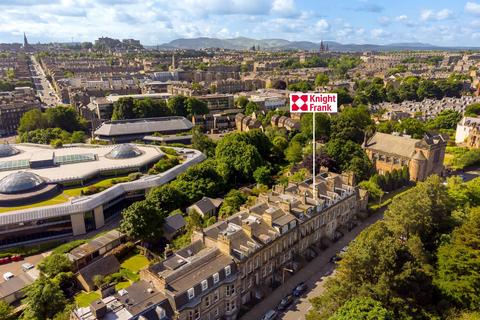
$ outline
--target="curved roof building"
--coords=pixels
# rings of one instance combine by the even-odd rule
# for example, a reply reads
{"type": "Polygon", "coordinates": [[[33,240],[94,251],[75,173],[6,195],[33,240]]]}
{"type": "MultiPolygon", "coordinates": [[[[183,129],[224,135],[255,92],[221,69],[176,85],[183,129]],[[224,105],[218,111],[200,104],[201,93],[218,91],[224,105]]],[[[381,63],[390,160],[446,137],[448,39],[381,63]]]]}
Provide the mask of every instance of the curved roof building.
{"type": "Polygon", "coordinates": [[[20,151],[14,147],[9,144],[0,144],[0,158],[12,156],[19,153],[20,151]]]}
{"type": "Polygon", "coordinates": [[[121,144],[116,146],[105,156],[111,159],[127,159],[137,157],[139,156],[143,153],[140,149],[133,145],[129,144],[121,144]]]}
{"type": "Polygon", "coordinates": [[[46,183],[42,178],[35,174],[30,172],[20,171],[12,173],[0,180],[0,193],[5,194],[12,194],[25,192],[33,190],[40,187],[46,183]]]}

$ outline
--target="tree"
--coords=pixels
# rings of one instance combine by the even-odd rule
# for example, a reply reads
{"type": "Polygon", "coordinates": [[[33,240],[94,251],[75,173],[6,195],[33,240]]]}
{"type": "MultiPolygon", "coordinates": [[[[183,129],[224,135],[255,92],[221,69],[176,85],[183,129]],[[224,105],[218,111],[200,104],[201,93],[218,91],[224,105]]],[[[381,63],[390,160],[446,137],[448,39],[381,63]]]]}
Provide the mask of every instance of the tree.
{"type": "Polygon", "coordinates": [[[191,203],[200,200],[203,196],[214,197],[218,195],[225,188],[224,177],[221,176],[217,170],[217,161],[210,159],[189,168],[183,173],[178,176],[171,184],[186,196],[189,203],[191,203]]]}
{"type": "Polygon", "coordinates": [[[412,138],[419,139],[423,138],[423,136],[426,132],[425,128],[425,124],[417,119],[413,118],[408,118],[403,120],[395,126],[395,131],[403,133],[412,136],[412,138]]]}
{"type": "Polygon", "coordinates": [[[133,98],[129,97],[125,98],[121,98],[113,104],[112,119],[113,120],[119,120],[132,119],[134,118],[133,105],[134,105],[133,98]]]}
{"type": "Polygon", "coordinates": [[[216,145],[214,141],[201,132],[201,128],[197,126],[195,126],[192,130],[192,147],[195,149],[199,150],[209,157],[214,157],[215,155],[215,149],[216,145]]]}
{"type": "Polygon", "coordinates": [[[260,111],[258,106],[255,102],[249,101],[245,107],[245,113],[246,115],[250,115],[254,112],[260,111]]]}
{"type": "Polygon", "coordinates": [[[227,193],[221,206],[219,210],[219,214],[218,214],[220,218],[226,218],[232,215],[237,212],[241,208],[239,207],[245,203],[247,199],[246,195],[242,192],[238,190],[234,189],[232,189],[227,193]]]}
{"type": "Polygon", "coordinates": [[[430,120],[427,124],[427,128],[432,129],[455,129],[457,125],[458,122],[462,119],[462,115],[460,112],[452,110],[444,110],[438,114],[434,119],[430,120]]]}
{"type": "Polygon", "coordinates": [[[55,281],[43,276],[42,276],[29,286],[26,289],[25,293],[26,297],[22,302],[26,307],[23,314],[23,319],[51,319],[58,313],[62,312],[66,305],[67,301],[59,285],[55,281]]]}
{"type": "Polygon", "coordinates": [[[78,130],[82,130],[85,128],[86,120],[80,117],[73,107],[60,105],[53,108],[48,108],[45,113],[45,115],[49,128],[59,128],[64,130],[68,132],[72,132],[78,130]]]}
{"type": "Polygon", "coordinates": [[[258,168],[253,172],[253,176],[256,182],[259,184],[267,185],[268,186],[272,184],[273,180],[271,174],[272,174],[270,168],[266,166],[262,166],[258,168]]]}
{"type": "Polygon", "coordinates": [[[289,84],[288,86],[288,90],[292,91],[303,92],[307,92],[313,89],[311,83],[307,81],[303,80],[301,81],[289,84]]]}
{"type": "Polygon", "coordinates": [[[419,85],[417,91],[417,95],[419,100],[422,100],[426,98],[431,99],[441,99],[443,96],[441,89],[437,86],[435,82],[426,79],[422,79],[419,83],[419,85]]]}
{"type": "Polygon", "coordinates": [[[446,188],[439,177],[434,175],[429,177],[426,181],[418,184],[413,188],[398,196],[391,204],[385,214],[385,220],[392,231],[400,237],[408,239],[413,236],[418,236],[426,247],[430,249],[435,248],[439,235],[448,232],[452,226],[452,221],[449,214],[453,207],[453,202],[449,196],[446,188]]]}
{"type": "Polygon", "coordinates": [[[154,188],[148,193],[147,198],[148,202],[156,208],[165,211],[170,212],[174,210],[187,204],[187,200],[185,195],[171,184],[164,184],[164,185],[154,188]]]}
{"type": "Polygon", "coordinates": [[[419,84],[419,80],[417,77],[409,76],[411,77],[406,77],[401,83],[398,90],[398,95],[401,101],[409,100],[411,101],[418,100],[417,89],[418,91],[419,84]]]}
{"type": "Polygon", "coordinates": [[[68,272],[72,270],[72,263],[66,255],[53,253],[42,260],[38,265],[38,269],[46,275],[52,278],[63,272],[68,272]]]}
{"type": "Polygon", "coordinates": [[[247,97],[242,95],[240,96],[239,96],[235,102],[235,103],[238,108],[245,109],[249,101],[247,97]]]}
{"type": "Polygon", "coordinates": [[[329,81],[329,78],[327,74],[323,73],[316,75],[315,84],[316,87],[324,86],[328,85],[329,81]]]}
{"type": "Polygon", "coordinates": [[[370,117],[370,115],[366,107],[347,107],[337,116],[332,118],[331,133],[331,138],[336,139],[351,140],[360,143],[363,141],[365,132],[368,128],[373,126],[373,122],[370,117]]]}
{"type": "Polygon", "coordinates": [[[286,160],[293,164],[297,163],[301,161],[303,157],[302,150],[302,146],[298,142],[292,141],[289,145],[287,149],[285,149],[285,156],[286,160]]]}
{"type": "Polygon", "coordinates": [[[475,103],[467,106],[464,113],[465,116],[474,117],[480,115],[480,103],[475,103]]]}
{"type": "Polygon", "coordinates": [[[465,308],[472,310],[478,310],[480,303],[480,233],[480,207],[471,209],[468,220],[462,225],[455,229],[452,234],[449,241],[441,245],[438,250],[438,273],[435,282],[442,292],[456,304],[465,308]]]}
{"type": "Polygon", "coordinates": [[[274,89],[281,90],[285,90],[287,87],[287,85],[285,81],[281,80],[275,80],[272,84],[272,88],[274,89]]]}
{"type": "Polygon", "coordinates": [[[12,307],[7,303],[2,300],[0,300],[0,319],[7,320],[12,320],[14,319],[14,315],[13,314],[14,308],[12,307]]]}
{"type": "Polygon", "coordinates": [[[360,320],[395,320],[393,313],[384,308],[380,302],[373,299],[369,297],[358,297],[360,298],[355,298],[348,301],[341,307],[337,310],[333,316],[328,319],[331,320],[353,320],[351,319],[360,320]]]}
{"type": "Polygon", "coordinates": [[[167,106],[170,112],[170,114],[178,116],[187,116],[186,103],[187,98],[184,96],[178,95],[172,97],[168,99],[167,104],[167,106]]]}
{"type": "Polygon", "coordinates": [[[193,97],[188,97],[185,103],[185,106],[186,112],[189,117],[191,117],[195,115],[200,115],[207,114],[209,111],[206,102],[199,100],[193,97]]]}
{"type": "Polygon", "coordinates": [[[33,109],[33,110],[28,111],[21,117],[18,130],[19,134],[30,131],[33,131],[37,129],[43,129],[47,127],[48,126],[47,121],[47,120],[44,116],[44,115],[41,111],[37,109],[33,109]]]}
{"type": "Polygon", "coordinates": [[[127,208],[122,211],[122,218],[120,226],[120,229],[130,237],[146,241],[157,241],[162,236],[164,220],[168,213],[168,212],[154,206],[151,202],[146,200],[135,202],[127,208]]]}
{"type": "MultiPolygon", "coordinates": [[[[315,113],[315,131],[316,139],[326,141],[330,135],[331,129],[331,122],[330,118],[327,114],[321,113],[315,113]]],[[[301,132],[308,137],[313,137],[313,113],[308,113],[303,115],[300,121],[301,132]]]]}
{"type": "Polygon", "coordinates": [[[232,177],[241,181],[249,181],[252,177],[254,170],[264,162],[259,152],[256,147],[244,141],[240,141],[228,136],[223,139],[217,144],[216,151],[216,157],[217,163],[221,164],[221,171],[223,176],[227,178],[226,180],[230,180],[232,177]]]}

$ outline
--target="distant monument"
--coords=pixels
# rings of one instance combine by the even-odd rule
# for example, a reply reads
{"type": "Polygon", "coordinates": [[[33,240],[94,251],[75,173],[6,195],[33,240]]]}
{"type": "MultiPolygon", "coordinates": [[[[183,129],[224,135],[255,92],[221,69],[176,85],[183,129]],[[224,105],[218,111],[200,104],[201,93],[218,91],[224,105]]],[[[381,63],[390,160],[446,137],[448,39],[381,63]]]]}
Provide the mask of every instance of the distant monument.
{"type": "Polygon", "coordinates": [[[26,52],[27,51],[31,49],[30,43],[29,45],[28,40],[25,33],[24,34],[23,48],[26,52]]]}

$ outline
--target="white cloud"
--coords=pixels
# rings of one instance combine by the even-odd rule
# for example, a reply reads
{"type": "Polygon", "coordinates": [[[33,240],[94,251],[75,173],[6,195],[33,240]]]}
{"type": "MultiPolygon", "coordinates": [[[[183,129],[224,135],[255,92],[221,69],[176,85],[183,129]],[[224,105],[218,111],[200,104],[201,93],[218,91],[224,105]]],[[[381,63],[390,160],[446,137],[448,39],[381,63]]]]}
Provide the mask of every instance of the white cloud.
{"type": "Polygon", "coordinates": [[[406,15],[401,15],[397,17],[396,16],[395,20],[401,22],[409,21],[408,20],[408,16],[406,15]]]}
{"type": "Polygon", "coordinates": [[[467,2],[464,9],[466,10],[464,11],[474,14],[480,14],[480,4],[479,4],[475,2],[467,2]]]}
{"type": "Polygon", "coordinates": [[[438,20],[438,21],[442,20],[446,20],[451,18],[453,17],[453,13],[451,10],[447,9],[443,9],[438,11],[430,10],[423,10],[419,18],[423,21],[438,20]]]}
{"type": "Polygon", "coordinates": [[[371,36],[376,39],[384,38],[389,36],[390,34],[389,32],[385,30],[380,28],[375,28],[377,29],[372,29],[370,32],[371,36]]]}
{"type": "Polygon", "coordinates": [[[321,19],[317,21],[315,25],[315,29],[317,32],[324,33],[329,31],[330,30],[330,26],[326,19],[321,19]]]}

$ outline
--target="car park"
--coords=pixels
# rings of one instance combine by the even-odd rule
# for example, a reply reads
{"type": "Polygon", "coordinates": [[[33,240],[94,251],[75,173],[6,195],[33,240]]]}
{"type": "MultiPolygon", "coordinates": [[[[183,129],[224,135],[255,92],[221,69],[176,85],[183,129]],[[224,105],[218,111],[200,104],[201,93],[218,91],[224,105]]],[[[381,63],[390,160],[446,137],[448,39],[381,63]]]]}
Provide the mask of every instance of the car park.
{"type": "Polygon", "coordinates": [[[299,282],[292,292],[293,296],[298,297],[302,295],[308,288],[308,286],[303,282],[299,282]]]}
{"type": "Polygon", "coordinates": [[[272,320],[276,318],[278,314],[277,311],[273,310],[270,310],[266,312],[264,316],[263,316],[261,320],[272,320]]]}
{"type": "Polygon", "coordinates": [[[277,308],[277,309],[281,311],[285,310],[290,306],[293,301],[294,298],[292,294],[289,294],[283,298],[280,302],[277,308]]]}
{"type": "Polygon", "coordinates": [[[13,273],[9,272],[7,272],[3,274],[4,281],[5,280],[7,281],[13,278],[14,277],[13,273]]]}

